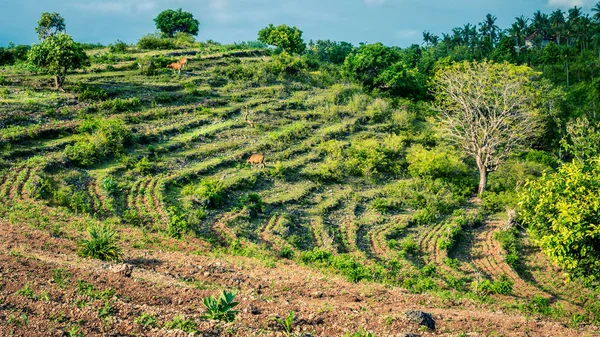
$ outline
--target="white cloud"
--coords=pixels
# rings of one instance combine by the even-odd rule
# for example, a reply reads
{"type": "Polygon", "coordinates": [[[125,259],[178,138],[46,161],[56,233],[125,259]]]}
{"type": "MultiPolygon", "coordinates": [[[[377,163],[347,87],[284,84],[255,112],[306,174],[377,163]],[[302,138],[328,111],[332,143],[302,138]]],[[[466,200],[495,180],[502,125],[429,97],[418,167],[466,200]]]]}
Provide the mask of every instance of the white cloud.
{"type": "Polygon", "coordinates": [[[548,5],[554,7],[572,7],[576,6],[580,7],[584,5],[584,1],[582,0],[548,0],[548,5]]]}
{"type": "Polygon", "coordinates": [[[397,37],[401,39],[411,39],[419,36],[419,31],[411,29],[405,29],[398,31],[396,34],[397,37]]]}
{"type": "Polygon", "coordinates": [[[156,1],[124,0],[119,0],[121,1],[92,2],[80,4],[76,5],[81,9],[89,11],[106,13],[119,14],[128,14],[152,11],[156,8],[156,1]]]}
{"type": "Polygon", "coordinates": [[[387,1],[385,0],[364,0],[364,2],[368,5],[381,5],[385,3],[387,1]]]}
{"type": "Polygon", "coordinates": [[[210,0],[210,8],[217,11],[222,11],[226,9],[227,9],[228,5],[229,5],[228,0],[210,0]]]}

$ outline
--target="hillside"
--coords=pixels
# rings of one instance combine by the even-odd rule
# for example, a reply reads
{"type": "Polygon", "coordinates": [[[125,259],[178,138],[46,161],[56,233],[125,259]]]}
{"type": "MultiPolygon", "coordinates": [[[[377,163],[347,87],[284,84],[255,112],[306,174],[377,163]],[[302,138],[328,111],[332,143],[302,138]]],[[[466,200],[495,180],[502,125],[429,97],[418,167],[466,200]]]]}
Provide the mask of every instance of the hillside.
{"type": "Polygon", "coordinates": [[[365,329],[380,337],[409,331],[424,336],[593,336],[600,320],[599,294],[560,277],[561,273],[519,228],[507,226],[504,213],[484,212],[480,200],[472,197],[477,183],[470,162],[452,149],[436,131],[429,103],[369,97],[359,86],[339,80],[338,68],[318,67],[259,50],[206,51],[193,55],[181,75],[163,67],[181,56],[168,56],[173,51],[114,54],[104,50],[91,51],[93,67],[69,76],[63,93],[49,89],[49,78],[8,67],[1,71],[0,198],[1,253],[0,272],[0,333],[26,336],[53,335],[179,335],[173,322],[178,315],[202,335],[282,335],[282,328],[268,317],[296,312],[295,331],[321,336],[337,336],[365,329]],[[118,243],[123,249],[122,261],[113,263],[79,257],[79,241],[88,238],[88,228],[106,223],[118,233],[118,243]],[[222,290],[239,290],[239,319],[227,324],[204,320],[202,298],[222,290]],[[433,313],[438,329],[425,330],[407,322],[404,313],[409,308],[433,313]],[[245,163],[256,152],[264,155],[266,168],[245,163]],[[139,316],[155,316],[155,323],[144,326],[139,316]],[[121,274],[124,265],[134,266],[130,277],[121,274]]]}

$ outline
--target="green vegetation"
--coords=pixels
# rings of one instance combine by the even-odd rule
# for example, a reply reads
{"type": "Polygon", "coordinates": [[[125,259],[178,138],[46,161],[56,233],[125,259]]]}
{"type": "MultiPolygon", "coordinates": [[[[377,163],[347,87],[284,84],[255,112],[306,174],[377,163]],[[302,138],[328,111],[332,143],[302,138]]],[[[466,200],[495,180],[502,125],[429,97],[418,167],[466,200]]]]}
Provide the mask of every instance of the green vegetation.
{"type": "Polygon", "coordinates": [[[176,10],[167,9],[158,14],[158,15],[154,20],[157,29],[162,33],[168,37],[173,37],[177,33],[185,33],[193,35],[197,35],[199,30],[199,24],[198,20],[194,19],[193,14],[188,12],[184,12],[181,8],[176,10]]]}
{"type": "Polygon", "coordinates": [[[203,302],[206,308],[206,314],[202,316],[203,318],[221,321],[230,322],[234,320],[239,311],[233,309],[240,303],[234,301],[236,294],[236,292],[223,291],[217,299],[213,296],[204,297],[203,302]]]}
{"type": "Polygon", "coordinates": [[[102,226],[94,226],[89,229],[89,234],[90,238],[81,242],[79,252],[80,256],[94,258],[106,261],[118,261],[121,257],[122,253],[121,249],[117,244],[116,232],[106,224],[102,226]]]}

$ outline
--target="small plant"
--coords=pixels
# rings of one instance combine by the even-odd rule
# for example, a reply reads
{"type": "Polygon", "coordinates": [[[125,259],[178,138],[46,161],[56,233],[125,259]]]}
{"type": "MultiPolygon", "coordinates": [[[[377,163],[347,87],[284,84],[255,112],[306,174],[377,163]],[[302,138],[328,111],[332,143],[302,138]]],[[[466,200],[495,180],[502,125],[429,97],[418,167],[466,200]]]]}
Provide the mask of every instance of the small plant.
{"type": "Polygon", "coordinates": [[[195,322],[191,319],[184,319],[182,316],[178,315],[171,321],[166,322],[164,326],[167,329],[178,329],[188,333],[196,333],[197,331],[197,323],[195,322]]]}
{"type": "Polygon", "coordinates": [[[67,269],[62,268],[53,269],[51,273],[53,281],[58,287],[63,288],[65,287],[67,283],[71,276],[71,273],[66,270],[67,269]]]}
{"type": "Polygon", "coordinates": [[[204,297],[203,302],[206,307],[207,313],[201,318],[223,321],[230,322],[234,320],[236,315],[239,313],[239,310],[232,309],[240,303],[234,301],[236,294],[235,292],[231,292],[223,291],[217,299],[213,296],[204,297]]]}
{"type": "Polygon", "coordinates": [[[293,327],[293,322],[295,318],[295,313],[291,310],[288,315],[284,320],[278,317],[273,317],[272,320],[274,320],[283,327],[286,336],[290,337],[292,335],[293,327]]]}
{"type": "Polygon", "coordinates": [[[281,248],[280,255],[283,258],[289,259],[293,258],[294,254],[294,252],[291,247],[287,246],[284,246],[281,248]]]}
{"type": "Polygon", "coordinates": [[[346,337],[375,337],[375,336],[372,332],[365,330],[362,327],[358,332],[352,333],[347,333],[343,336],[346,337]]]}
{"type": "Polygon", "coordinates": [[[29,283],[27,283],[24,287],[16,292],[17,295],[20,295],[25,297],[29,299],[37,300],[37,297],[33,290],[31,288],[29,283]]]}
{"type": "Polygon", "coordinates": [[[122,249],[117,245],[116,238],[116,232],[106,225],[94,226],[89,229],[90,240],[83,240],[80,246],[79,255],[83,257],[96,258],[105,261],[118,261],[122,255],[122,249]]]}
{"type": "Polygon", "coordinates": [[[142,313],[141,315],[137,317],[134,321],[134,323],[141,325],[145,327],[156,327],[157,323],[157,319],[153,315],[146,313],[142,313]]]}

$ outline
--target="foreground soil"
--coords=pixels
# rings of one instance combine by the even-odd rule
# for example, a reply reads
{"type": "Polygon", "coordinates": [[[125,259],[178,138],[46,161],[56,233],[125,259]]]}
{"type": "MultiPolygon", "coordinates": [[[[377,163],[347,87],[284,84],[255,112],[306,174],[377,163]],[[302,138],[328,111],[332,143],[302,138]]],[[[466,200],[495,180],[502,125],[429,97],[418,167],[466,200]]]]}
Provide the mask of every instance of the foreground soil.
{"type": "MultiPolygon", "coordinates": [[[[415,295],[398,288],[375,284],[352,284],[341,278],[297,265],[290,261],[282,261],[273,266],[251,258],[136,249],[125,246],[125,263],[113,264],[78,257],[72,240],[52,236],[49,232],[36,230],[0,221],[0,336],[187,336],[182,330],[164,328],[166,322],[173,321],[177,316],[194,322],[199,336],[284,336],[284,331],[270,318],[296,312],[294,330],[298,335],[339,336],[365,329],[379,336],[404,336],[407,332],[425,336],[595,336],[593,327],[569,328],[556,322],[499,311],[471,300],[447,298],[443,300],[430,295],[415,295]],[[218,294],[221,289],[238,290],[240,314],[234,322],[225,324],[199,318],[204,314],[203,297],[218,294]],[[405,312],[412,309],[430,312],[436,322],[436,330],[426,330],[405,320],[405,312]],[[135,320],[144,313],[156,317],[156,323],[146,327],[135,320]]],[[[188,248],[202,248],[200,242],[187,241],[188,248]]],[[[122,236],[134,234],[122,232],[122,236]]]]}

